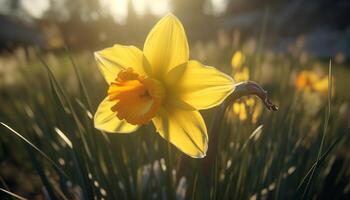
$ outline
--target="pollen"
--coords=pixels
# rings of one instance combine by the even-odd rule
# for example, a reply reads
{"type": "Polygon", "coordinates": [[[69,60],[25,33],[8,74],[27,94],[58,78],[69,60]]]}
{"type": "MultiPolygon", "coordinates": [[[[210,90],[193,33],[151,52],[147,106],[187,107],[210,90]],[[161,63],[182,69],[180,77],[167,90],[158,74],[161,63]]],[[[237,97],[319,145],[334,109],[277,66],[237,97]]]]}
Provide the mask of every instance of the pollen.
{"type": "Polygon", "coordinates": [[[165,95],[165,91],[161,82],[146,76],[140,75],[133,70],[131,67],[120,72],[114,82],[110,84],[108,91],[109,100],[116,103],[111,109],[116,115],[120,120],[126,120],[129,124],[139,125],[148,123],[153,117],[155,117],[165,95]]]}

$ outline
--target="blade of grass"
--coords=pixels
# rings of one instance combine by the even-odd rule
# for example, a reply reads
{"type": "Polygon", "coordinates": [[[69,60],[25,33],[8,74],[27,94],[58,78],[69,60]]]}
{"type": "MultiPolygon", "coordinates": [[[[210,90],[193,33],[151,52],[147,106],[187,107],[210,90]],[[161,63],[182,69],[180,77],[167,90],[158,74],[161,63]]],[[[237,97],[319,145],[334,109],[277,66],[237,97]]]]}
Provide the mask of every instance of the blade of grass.
{"type": "Polygon", "coordinates": [[[77,98],[75,98],[76,103],[80,106],[82,110],[84,110],[88,118],[91,120],[93,119],[93,115],[89,109],[87,109],[85,105],[77,98]]]}
{"type": "Polygon", "coordinates": [[[6,183],[4,179],[0,176],[0,181],[3,186],[6,190],[10,190],[6,183]]]}
{"type": "Polygon", "coordinates": [[[193,184],[192,194],[191,199],[193,200],[197,199],[194,197],[196,197],[197,185],[198,173],[196,173],[194,177],[193,184]]]}
{"type": "Polygon", "coordinates": [[[73,158],[81,186],[83,190],[83,194],[85,198],[89,197],[94,195],[92,183],[89,180],[87,176],[88,172],[88,168],[87,163],[84,156],[86,156],[92,160],[90,150],[87,144],[86,136],[83,132],[85,131],[68,97],[56,79],[53,73],[48,65],[40,55],[37,55],[39,59],[47,71],[49,75],[50,82],[53,89],[53,93],[58,97],[63,107],[65,103],[68,105],[69,111],[74,121],[77,126],[78,132],[80,134],[80,138],[74,134],[74,130],[72,130],[71,137],[73,146],[79,147],[81,146],[85,148],[73,148],[73,158]]]}
{"type": "Polygon", "coordinates": [[[27,145],[26,148],[28,155],[32,162],[33,166],[36,170],[39,175],[44,187],[46,190],[50,199],[54,200],[58,200],[58,199],[55,194],[54,189],[52,185],[48,179],[48,178],[45,173],[44,169],[42,165],[37,159],[35,154],[32,148],[29,148],[27,145]]]}
{"type": "MultiPolygon", "coordinates": [[[[328,106],[326,112],[324,127],[321,141],[317,157],[317,161],[315,162],[319,162],[321,157],[324,146],[325,140],[325,138],[329,122],[331,109],[331,104],[332,86],[332,64],[330,59],[329,65],[328,84],[328,106]]],[[[311,175],[305,188],[304,192],[302,196],[302,199],[306,199],[312,183],[316,170],[316,168],[314,168],[311,173],[311,175]]]]}
{"type": "Polygon", "coordinates": [[[61,173],[64,177],[68,179],[68,177],[66,173],[54,162],[51,158],[37,147],[24,137],[16,131],[6,124],[4,122],[0,122],[0,124],[9,130],[31,147],[38,152],[47,160],[61,173]]]}
{"type": "MultiPolygon", "coordinates": [[[[80,138],[75,134],[74,133],[76,132],[74,128],[70,128],[71,130],[66,132],[68,132],[72,143],[72,147],[73,146],[78,148],[72,148],[69,152],[69,154],[74,164],[75,171],[77,176],[78,176],[77,181],[80,185],[82,188],[84,197],[85,196],[86,197],[90,196],[87,194],[93,194],[87,192],[92,191],[91,187],[87,189],[89,185],[91,186],[86,176],[89,173],[83,173],[87,171],[86,169],[85,162],[83,162],[81,156],[83,156],[83,148],[79,148],[82,147],[86,147],[86,145],[82,144],[81,139],[83,140],[84,136],[79,128],[81,124],[77,123],[78,128],[77,129],[81,136],[80,138]],[[83,174],[85,174],[85,178],[84,176],[83,174]]],[[[51,86],[53,92],[52,92],[55,96],[60,101],[62,108],[65,104],[60,100],[61,98],[53,79],[50,75],[49,77],[51,86]]],[[[74,114],[70,106],[68,106],[66,113],[69,113],[71,118],[72,116],[74,122],[74,114]]],[[[69,124],[71,120],[72,119],[65,119],[67,124],[69,124]]],[[[88,157],[90,154],[87,152],[88,157]]]]}
{"type": "Polygon", "coordinates": [[[262,131],[263,125],[259,125],[253,132],[249,137],[242,146],[242,149],[241,147],[240,152],[242,152],[250,142],[256,138],[256,136],[257,136],[262,133],[262,131]]]}
{"type": "Polygon", "coordinates": [[[72,142],[70,140],[59,128],[55,127],[54,128],[55,131],[61,139],[68,145],[68,147],[72,149],[73,147],[72,142]]]}
{"type": "Polygon", "coordinates": [[[340,135],[329,147],[321,157],[320,160],[315,162],[312,166],[308,172],[304,177],[299,185],[297,189],[297,194],[301,189],[304,184],[305,185],[306,180],[309,178],[312,172],[313,171],[320,166],[321,162],[322,162],[326,159],[329,154],[344,137],[346,135],[350,133],[350,127],[349,127],[344,134],[340,135]]]}
{"type": "Polygon", "coordinates": [[[77,66],[74,59],[73,58],[69,49],[67,46],[65,46],[65,50],[68,56],[70,61],[71,61],[74,71],[78,80],[79,84],[80,87],[86,102],[90,111],[92,111],[92,106],[87,90],[85,85],[82,79],[80,71],[77,66]]]}
{"type": "MultiPolygon", "coordinates": [[[[3,178],[0,176],[0,181],[5,190],[10,191],[10,190],[3,178]]],[[[13,199],[11,195],[9,198],[9,199],[13,199]]]]}
{"type": "Polygon", "coordinates": [[[2,125],[13,133],[15,134],[22,139],[22,141],[30,145],[26,146],[26,150],[30,159],[31,159],[32,163],[34,167],[38,173],[42,181],[45,188],[46,188],[51,199],[55,200],[57,199],[54,193],[54,191],[44,172],[44,169],[43,169],[41,164],[38,162],[34,153],[33,149],[37,151],[43,156],[58,170],[64,175],[66,176],[65,174],[57,164],[48,156],[44,153],[37,147],[28,140],[25,138],[20,134],[4,123],[2,122],[0,122],[1,126],[2,125]],[[29,146],[32,147],[30,149],[29,146]]]}
{"type": "Polygon", "coordinates": [[[27,200],[27,199],[23,197],[9,191],[5,189],[1,188],[0,187],[0,191],[12,197],[14,197],[20,200],[27,200]]]}
{"type": "MultiPolygon", "coordinates": [[[[290,140],[292,133],[294,125],[295,116],[294,113],[290,115],[290,125],[288,129],[287,135],[286,144],[285,144],[281,146],[285,146],[284,152],[282,155],[281,161],[281,165],[282,167],[278,177],[277,180],[275,192],[275,198],[276,200],[281,198],[280,196],[280,192],[282,185],[281,186],[282,181],[284,178],[285,170],[289,171],[288,170],[286,165],[288,161],[287,157],[289,149],[290,149],[290,144],[288,141],[290,140]]],[[[283,193],[282,191],[281,193],[283,193]]]]}

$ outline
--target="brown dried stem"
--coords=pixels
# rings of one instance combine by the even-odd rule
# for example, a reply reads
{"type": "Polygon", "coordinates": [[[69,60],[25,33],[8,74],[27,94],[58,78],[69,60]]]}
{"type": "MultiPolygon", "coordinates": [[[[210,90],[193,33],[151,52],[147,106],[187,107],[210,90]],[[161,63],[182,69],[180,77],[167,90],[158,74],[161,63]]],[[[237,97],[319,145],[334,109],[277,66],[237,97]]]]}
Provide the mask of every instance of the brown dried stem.
{"type": "Polygon", "coordinates": [[[226,99],[223,104],[224,107],[227,107],[233,104],[234,101],[244,96],[255,95],[259,97],[263,102],[267,108],[268,109],[273,111],[277,111],[278,110],[278,106],[274,105],[269,98],[268,95],[267,91],[264,90],[260,85],[255,82],[251,81],[244,81],[246,82],[241,82],[235,85],[235,91],[228,97],[226,99]]]}
{"type": "MultiPolygon", "coordinates": [[[[234,92],[229,96],[226,99],[218,110],[215,114],[211,128],[209,132],[210,133],[209,138],[208,152],[206,157],[204,160],[204,169],[209,179],[213,178],[209,175],[213,174],[214,175],[217,173],[212,173],[215,168],[216,162],[216,156],[218,140],[219,136],[221,123],[224,117],[225,112],[227,108],[233,104],[236,100],[244,96],[255,95],[261,99],[266,107],[270,110],[274,111],[278,111],[278,106],[274,105],[271,101],[269,97],[267,92],[258,84],[252,81],[246,81],[244,82],[237,83],[234,92]]],[[[211,184],[210,179],[207,184],[211,184]]]]}

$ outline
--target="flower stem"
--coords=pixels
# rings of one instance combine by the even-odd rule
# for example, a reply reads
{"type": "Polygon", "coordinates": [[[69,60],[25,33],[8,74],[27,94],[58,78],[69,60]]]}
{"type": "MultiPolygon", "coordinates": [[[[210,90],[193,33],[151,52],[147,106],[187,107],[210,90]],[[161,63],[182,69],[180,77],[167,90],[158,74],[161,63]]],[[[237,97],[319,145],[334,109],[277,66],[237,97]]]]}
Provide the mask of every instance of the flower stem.
{"type": "MultiPolygon", "coordinates": [[[[252,81],[245,81],[236,84],[235,89],[232,94],[228,96],[218,109],[214,116],[211,127],[209,133],[209,139],[208,152],[206,157],[204,160],[204,171],[208,178],[208,182],[207,183],[209,187],[213,184],[215,185],[214,181],[216,180],[216,169],[218,146],[218,141],[220,130],[221,124],[223,120],[226,109],[234,103],[238,99],[244,96],[255,95],[261,99],[268,110],[277,111],[279,106],[274,105],[271,101],[269,97],[267,92],[258,84],[252,81]]],[[[215,198],[215,188],[214,188],[212,197],[215,198]]]]}

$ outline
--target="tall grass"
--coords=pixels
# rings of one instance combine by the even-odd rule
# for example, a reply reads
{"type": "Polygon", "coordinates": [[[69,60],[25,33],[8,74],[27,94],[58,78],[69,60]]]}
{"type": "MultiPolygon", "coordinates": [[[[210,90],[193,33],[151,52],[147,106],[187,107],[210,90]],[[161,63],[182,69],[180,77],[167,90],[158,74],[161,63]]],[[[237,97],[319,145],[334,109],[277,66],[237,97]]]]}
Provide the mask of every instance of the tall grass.
{"type": "MultiPolygon", "coordinates": [[[[331,101],[325,98],[316,114],[310,114],[310,108],[305,105],[301,99],[304,94],[296,91],[291,82],[293,72],[307,67],[290,57],[278,55],[271,62],[272,68],[267,69],[263,62],[267,59],[265,54],[261,51],[258,67],[253,64],[249,66],[253,74],[257,71],[263,72],[269,70],[270,79],[266,80],[259,75],[253,77],[254,81],[262,82],[280,108],[278,112],[274,113],[264,110],[255,124],[250,119],[251,111],[246,121],[240,121],[237,116],[232,118],[227,115],[220,125],[220,132],[218,142],[215,148],[216,162],[214,174],[207,174],[204,160],[189,158],[159,137],[152,125],[143,126],[135,133],[124,135],[99,132],[93,126],[92,117],[98,103],[105,96],[106,86],[96,69],[91,52],[75,54],[65,52],[60,54],[50,54],[31,57],[27,59],[12,54],[2,59],[16,60],[15,70],[6,76],[14,77],[13,83],[1,82],[0,111],[1,130],[0,139],[0,162],[5,163],[14,163],[40,178],[31,182],[33,191],[23,191],[21,182],[9,184],[8,173],[0,172],[0,176],[3,180],[0,185],[1,199],[32,198],[34,194],[41,194],[49,199],[249,199],[292,199],[301,198],[310,199],[331,197],[337,199],[346,199],[350,194],[348,145],[349,141],[346,116],[343,111],[349,100],[349,95],[344,92],[350,76],[349,69],[333,66],[335,91],[331,101]],[[214,181],[207,183],[207,176],[214,177],[214,181]],[[326,196],[335,192],[334,196],[326,196]]],[[[217,47],[217,51],[222,51],[220,62],[210,64],[220,67],[224,71],[229,72],[229,58],[232,51],[217,47]]],[[[217,108],[202,111],[208,127],[217,108]]],[[[255,63],[257,58],[252,54],[246,63],[255,63]]],[[[327,70],[327,64],[323,63],[323,69],[327,70]]],[[[309,64],[319,61],[309,60],[309,64]]],[[[329,91],[328,98],[333,94],[329,91]]]]}

